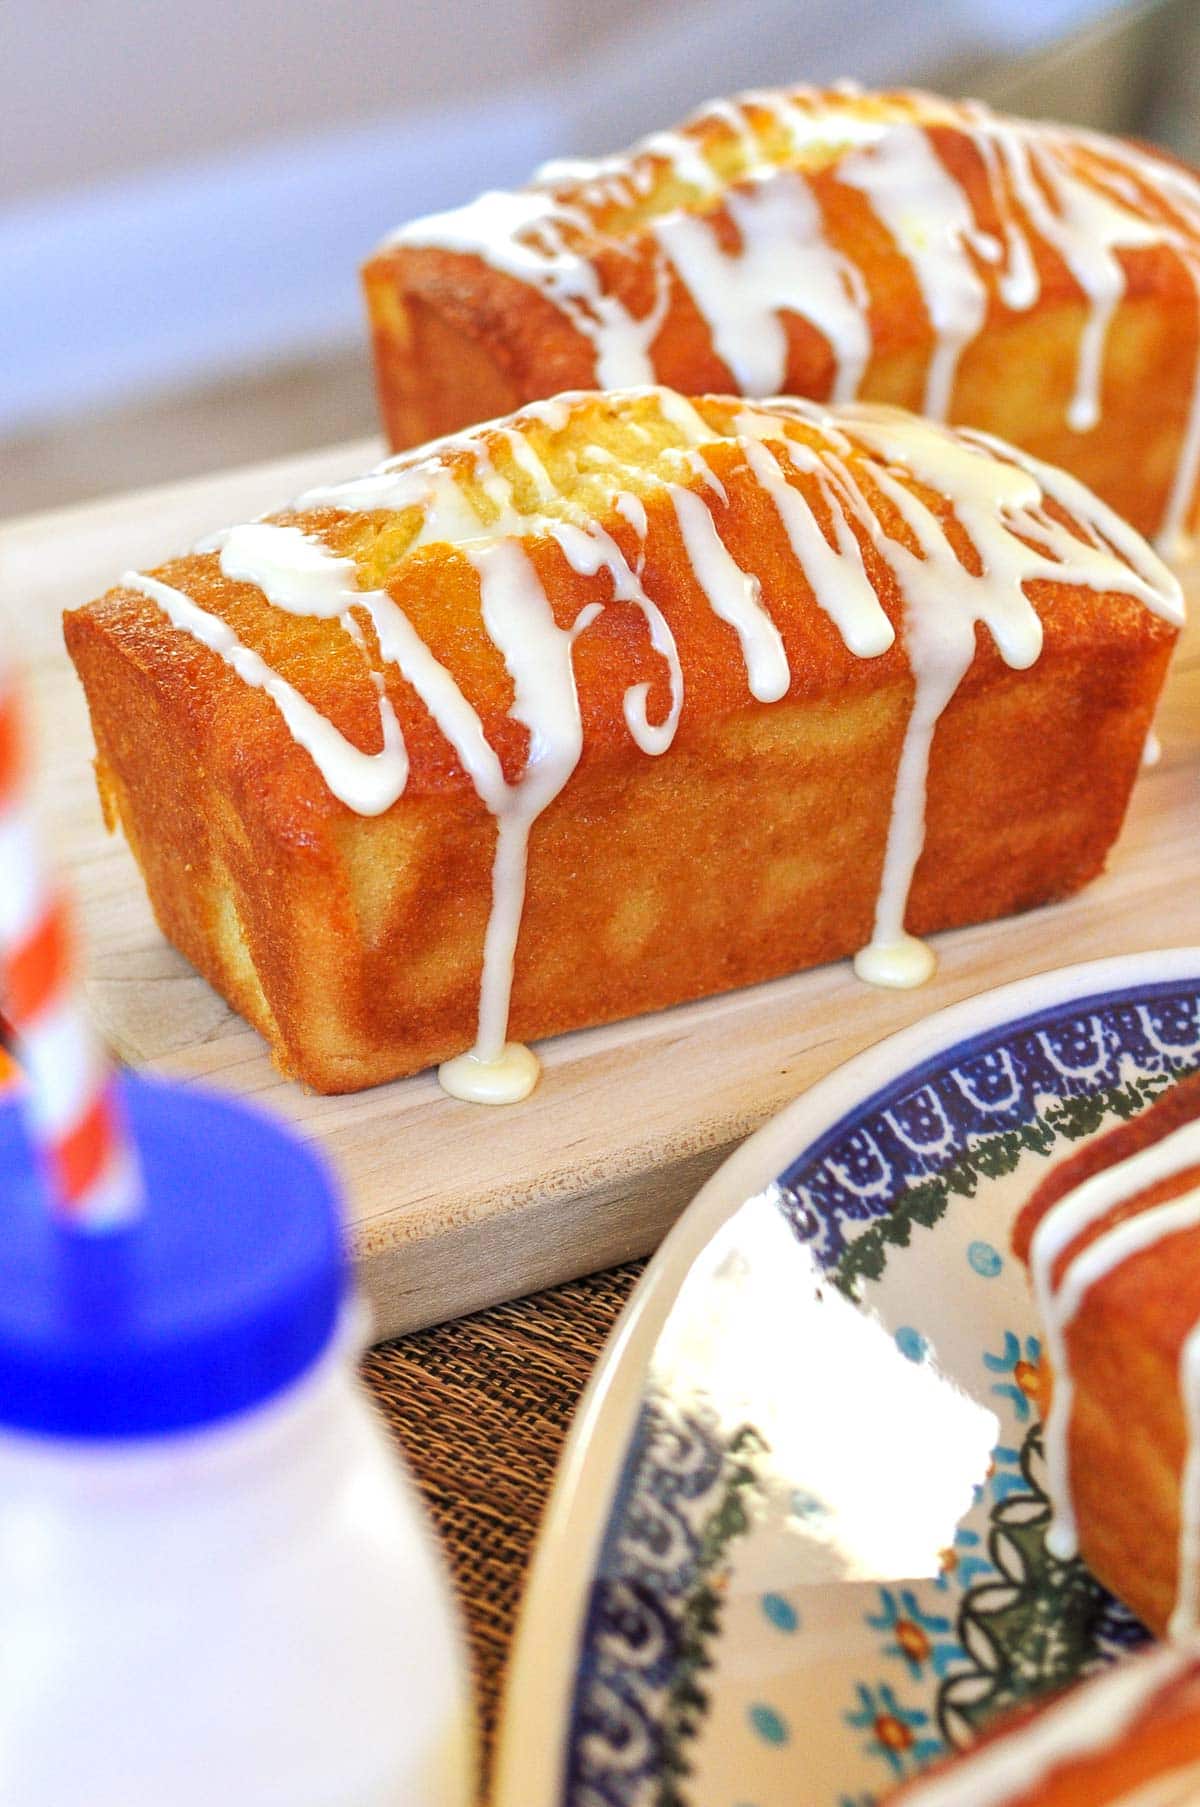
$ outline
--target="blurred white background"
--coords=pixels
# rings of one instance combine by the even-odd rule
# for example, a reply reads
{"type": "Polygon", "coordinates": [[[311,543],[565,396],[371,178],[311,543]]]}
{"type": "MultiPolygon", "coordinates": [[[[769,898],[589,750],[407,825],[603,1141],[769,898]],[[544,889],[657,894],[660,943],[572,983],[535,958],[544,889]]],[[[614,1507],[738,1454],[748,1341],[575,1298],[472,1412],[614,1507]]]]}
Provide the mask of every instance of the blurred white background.
{"type": "Polygon", "coordinates": [[[745,6],[708,0],[611,0],[606,8],[571,0],[439,0],[438,5],[322,0],[9,0],[0,68],[0,513],[324,441],[373,426],[356,268],[378,238],[397,221],[524,178],[543,157],[610,150],[683,115],[710,95],[746,86],[852,75],[869,84],[914,83],[979,93],[1000,104],[1165,138],[1186,154],[1198,120],[1199,0],[861,0],[754,0],[745,6]]]}

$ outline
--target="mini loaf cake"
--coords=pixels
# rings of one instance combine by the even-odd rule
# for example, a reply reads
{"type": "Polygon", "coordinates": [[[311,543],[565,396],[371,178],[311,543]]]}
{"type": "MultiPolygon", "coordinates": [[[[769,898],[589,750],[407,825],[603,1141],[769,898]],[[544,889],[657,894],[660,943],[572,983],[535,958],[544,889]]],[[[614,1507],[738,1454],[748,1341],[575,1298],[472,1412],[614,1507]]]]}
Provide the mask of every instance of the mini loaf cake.
{"type": "Polygon", "coordinates": [[[1056,1509],[1049,1547],[1064,1558],[1078,1549],[1097,1576],[1158,1634],[1182,1637],[1200,1629],[1200,1075],[1180,1083],[1140,1116],[1097,1139],[1049,1174],[1016,1222],[1015,1251],[1027,1261],[1045,1331],[1052,1392],[1044,1433],[1049,1493],[1056,1509]]]}
{"type": "Polygon", "coordinates": [[[968,1751],[888,1797],[889,1807],[1193,1807],[1200,1798],[1200,1645],[1160,1650],[1128,1659],[1032,1712],[1022,1713],[968,1751]]]}
{"type": "Polygon", "coordinates": [[[924,93],[867,93],[845,88],[752,93],[708,107],[675,131],[655,133],[622,157],[545,165],[529,186],[404,226],[381,245],[364,270],[384,418],[394,446],[408,446],[566,388],[665,382],[688,394],[727,389],[759,397],[785,392],[841,403],[858,395],[989,430],[1078,476],[1141,530],[1175,545],[1194,516],[1200,443],[1200,179],[1164,155],[1080,130],[999,117],[977,103],[952,103],[924,93]]]}
{"type": "Polygon", "coordinates": [[[888,409],[700,398],[653,391],[565,397],[386,465],[363,480],[308,494],[279,516],[231,531],[67,616],[65,633],[91,705],[103,806],[126,829],[164,932],[268,1039],[281,1067],[321,1090],[355,1089],[443,1061],[442,1082],[464,1096],[523,1096],[538,1068],[519,1042],[672,1004],[856,953],[863,976],[906,985],[927,976],[933,960],[916,935],[1060,898],[1098,873],[1121,822],[1181,614],[1178,583],[1134,532],[1072,480],[971,432],[955,433],[888,409]]]}

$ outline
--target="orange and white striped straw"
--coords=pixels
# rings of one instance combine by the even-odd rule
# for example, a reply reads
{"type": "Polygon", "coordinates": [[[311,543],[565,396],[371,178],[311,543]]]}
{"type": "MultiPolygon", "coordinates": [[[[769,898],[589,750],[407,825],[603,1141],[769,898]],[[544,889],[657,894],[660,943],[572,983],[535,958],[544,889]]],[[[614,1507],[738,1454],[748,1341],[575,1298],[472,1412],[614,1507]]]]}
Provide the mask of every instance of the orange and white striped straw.
{"type": "Polygon", "coordinates": [[[138,1165],[121,1120],[111,1068],[86,1015],[78,975],[74,940],[65,896],[43,863],[29,798],[29,776],[20,697],[11,675],[0,665],[0,1004],[15,1036],[15,1053],[26,1082],[18,1090],[27,1105],[33,1141],[43,1159],[56,1214],[80,1230],[108,1230],[128,1221],[142,1209],[138,1165]]]}

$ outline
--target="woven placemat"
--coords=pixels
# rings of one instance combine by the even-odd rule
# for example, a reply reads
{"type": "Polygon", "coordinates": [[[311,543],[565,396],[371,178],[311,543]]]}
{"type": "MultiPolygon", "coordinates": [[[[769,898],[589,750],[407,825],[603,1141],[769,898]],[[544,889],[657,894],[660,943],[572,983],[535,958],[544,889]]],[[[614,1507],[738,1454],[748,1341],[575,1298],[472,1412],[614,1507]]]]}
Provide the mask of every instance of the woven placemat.
{"type": "Polygon", "coordinates": [[[376,1347],[363,1360],[363,1375],[405,1453],[443,1542],[465,1618],[474,1670],[485,1774],[489,1763],[506,1660],[529,1557],[575,1407],[599,1353],[645,1263],[635,1263],[376,1347]]]}

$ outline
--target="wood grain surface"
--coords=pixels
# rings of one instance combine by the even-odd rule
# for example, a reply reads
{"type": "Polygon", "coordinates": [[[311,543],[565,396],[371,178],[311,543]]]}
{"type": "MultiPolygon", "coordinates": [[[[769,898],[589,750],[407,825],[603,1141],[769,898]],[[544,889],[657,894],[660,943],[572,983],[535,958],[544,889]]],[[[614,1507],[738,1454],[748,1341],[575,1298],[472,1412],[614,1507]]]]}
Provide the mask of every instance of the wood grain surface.
{"type": "Polygon", "coordinates": [[[345,1182],[356,1253],[380,1338],[446,1319],[647,1253],[730,1148],[790,1098],[847,1057],[902,1026],[975,992],[1074,961],[1200,940],[1200,631],[1191,626],[1179,648],[1160,717],[1164,759],[1141,778],[1125,830],[1104,877],[1068,903],[936,938],[940,973],[920,992],[881,992],[859,984],[846,963],[542,1045],[544,1080],[524,1105],[491,1110],[450,1100],[430,1073],[350,1097],[310,1096],[274,1072],[263,1043],[158,935],[129,851],[103,829],[90,769],[91,743],[82,696],[62,649],[59,613],[105,588],[127,568],[164,559],[206,531],[279,505],[306,485],[363,470],[377,453],[372,441],[10,523],[0,531],[0,636],[24,660],[34,694],[46,820],[52,847],[73,875],[83,914],[90,1002],[102,1031],[123,1059],[163,1073],[207,1080],[276,1108],[329,1151],[345,1182]]]}

